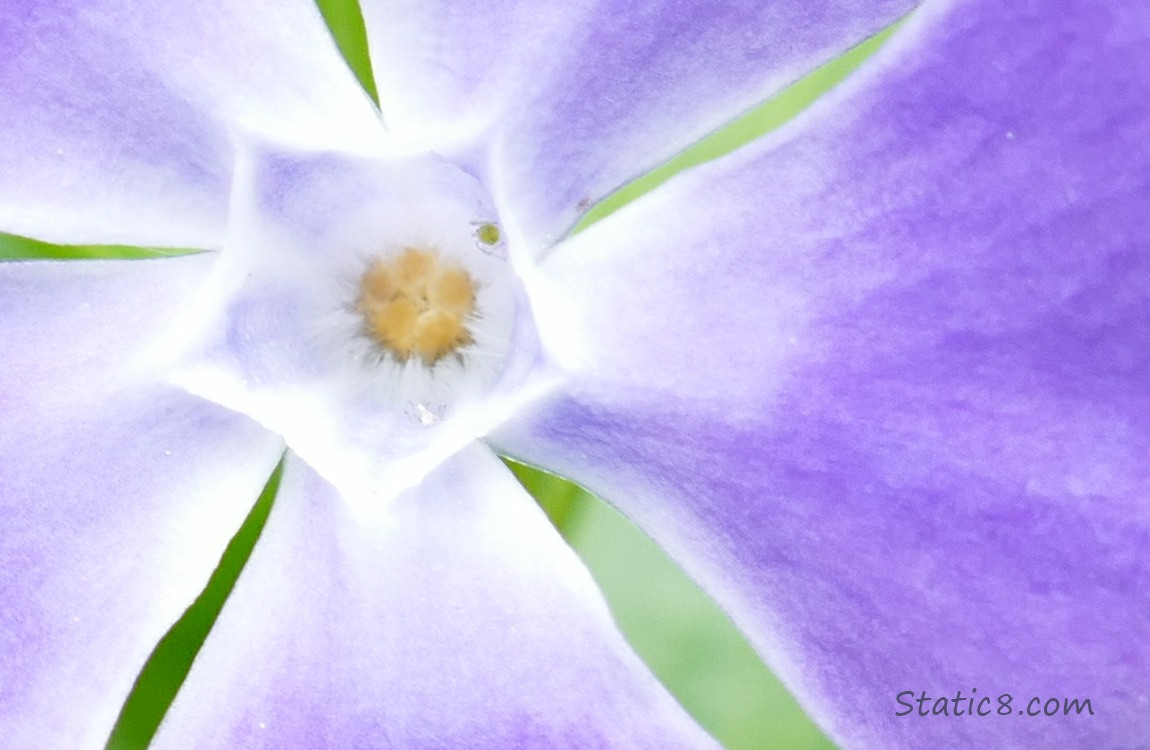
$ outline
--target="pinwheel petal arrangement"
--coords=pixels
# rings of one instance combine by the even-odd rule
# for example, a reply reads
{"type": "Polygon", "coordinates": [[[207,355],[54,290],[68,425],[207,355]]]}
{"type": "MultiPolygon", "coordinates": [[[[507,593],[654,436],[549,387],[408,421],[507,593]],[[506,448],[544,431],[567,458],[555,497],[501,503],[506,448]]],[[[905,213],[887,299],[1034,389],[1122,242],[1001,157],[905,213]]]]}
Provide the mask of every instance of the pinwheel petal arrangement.
{"type": "Polygon", "coordinates": [[[171,248],[171,256],[131,260],[15,261],[0,263],[0,735],[12,750],[102,748],[151,649],[197,594],[277,464],[283,479],[261,539],[153,743],[156,748],[470,748],[715,747],[628,648],[587,571],[497,457],[502,454],[568,476],[612,503],[668,551],[725,609],[842,748],[1150,748],[1150,106],[1150,12],[1140,2],[939,0],[830,3],[793,0],[495,3],[362,1],[380,104],[359,88],[310,2],[17,0],[0,9],[0,231],[48,242],[171,248]],[[894,37],[850,79],[788,125],[724,158],[687,171],[581,232],[571,229],[591,205],[816,67],[904,17],[894,37]]]}

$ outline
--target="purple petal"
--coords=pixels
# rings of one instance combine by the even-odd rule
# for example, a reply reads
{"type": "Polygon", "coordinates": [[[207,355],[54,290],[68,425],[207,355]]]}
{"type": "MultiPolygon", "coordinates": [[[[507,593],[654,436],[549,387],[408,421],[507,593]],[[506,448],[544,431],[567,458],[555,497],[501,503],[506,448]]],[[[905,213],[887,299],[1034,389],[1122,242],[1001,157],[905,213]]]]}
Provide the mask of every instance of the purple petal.
{"type": "Polygon", "coordinates": [[[163,0],[141,4],[124,0],[15,0],[0,10],[0,230],[58,242],[143,244],[211,248],[220,245],[226,215],[232,140],[239,133],[255,132],[278,141],[349,147],[380,137],[377,114],[340,57],[313,3],[296,0],[258,6],[215,0],[190,4],[163,0]]]}
{"type": "Polygon", "coordinates": [[[881,0],[865,3],[837,3],[826,0],[730,0],[718,3],[687,3],[668,0],[539,3],[508,0],[478,3],[366,0],[363,4],[382,107],[391,129],[439,151],[484,142],[485,169],[531,244],[551,244],[592,203],[763,100],[817,66],[885,27],[917,4],[916,0],[881,0]]]}
{"type": "Polygon", "coordinates": [[[4,416],[0,438],[0,603],[0,733],[5,749],[102,748],[135,677],[160,637],[199,593],[278,458],[281,442],[246,419],[143,376],[137,357],[164,335],[186,288],[205,275],[212,262],[207,255],[153,262],[0,264],[0,413],[4,416]]]}
{"type": "Polygon", "coordinates": [[[921,11],[856,82],[763,146],[683,176],[556,249],[534,286],[542,338],[571,375],[572,388],[497,437],[502,449],[579,480],[633,517],[715,595],[843,747],[1141,748],[1150,734],[1150,394],[1150,227],[1144,218],[1150,201],[1150,15],[1139,5],[1084,2],[955,3],[921,11]],[[976,688],[990,717],[897,716],[899,692],[969,698],[976,688]],[[1032,700],[1090,699],[1094,715],[1022,717],[1032,700]],[[996,715],[1006,693],[1012,719],[996,715]]]}
{"type": "Polygon", "coordinates": [[[373,508],[367,515],[353,515],[345,499],[300,460],[290,458],[275,507],[255,551],[160,730],[153,748],[277,748],[491,748],[642,748],[717,747],[670,698],[624,643],[588,573],[506,469],[481,446],[472,446],[447,462],[421,485],[373,508]]]}

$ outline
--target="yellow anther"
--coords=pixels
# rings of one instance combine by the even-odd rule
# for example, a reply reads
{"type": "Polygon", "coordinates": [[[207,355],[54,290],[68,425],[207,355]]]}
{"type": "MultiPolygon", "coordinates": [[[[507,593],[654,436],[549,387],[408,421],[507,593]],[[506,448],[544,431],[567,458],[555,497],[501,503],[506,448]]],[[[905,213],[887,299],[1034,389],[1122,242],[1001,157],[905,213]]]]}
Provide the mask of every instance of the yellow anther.
{"type": "Polygon", "coordinates": [[[365,332],[379,346],[401,362],[415,357],[430,366],[470,343],[473,339],[466,323],[475,310],[476,288],[470,274],[460,266],[444,262],[434,250],[407,247],[396,257],[374,259],[361,278],[356,308],[363,315],[365,332]]]}

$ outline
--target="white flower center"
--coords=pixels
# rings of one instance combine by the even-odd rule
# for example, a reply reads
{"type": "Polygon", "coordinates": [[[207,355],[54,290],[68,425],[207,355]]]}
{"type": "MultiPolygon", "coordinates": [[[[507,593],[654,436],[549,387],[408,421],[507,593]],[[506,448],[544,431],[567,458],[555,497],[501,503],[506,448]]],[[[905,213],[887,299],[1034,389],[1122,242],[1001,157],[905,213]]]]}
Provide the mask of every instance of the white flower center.
{"type": "Polygon", "coordinates": [[[467,442],[488,432],[530,396],[522,378],[538,348],[526,297],[507,257],[495,212],[477,179],[436,157],[365,159],[343,155],[272,152],[255,153],[239,168],[228,244],[202,308],[189,316],[197,345],[182,357],[175,379],[193,392],[248,415],[283,436],[290,447],[330,481],[357,495],[367,488],[402,489],[467,442]]]}

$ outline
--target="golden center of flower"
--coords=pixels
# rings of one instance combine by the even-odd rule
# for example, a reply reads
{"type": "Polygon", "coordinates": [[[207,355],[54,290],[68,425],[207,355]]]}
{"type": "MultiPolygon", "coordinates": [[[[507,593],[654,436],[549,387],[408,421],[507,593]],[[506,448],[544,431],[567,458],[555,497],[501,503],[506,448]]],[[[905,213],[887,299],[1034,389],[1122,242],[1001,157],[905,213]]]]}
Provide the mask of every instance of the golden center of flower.
{"type": "Polygon", "coordinates": [[[428,367],[473,341],[466,322],[475,310],[476,287],[471,275],[459,265],[443,261],[435,251],[408,246],[394,258],[376,258],[362,274],[356,308],[363,317],[365,331],[374,342],[401,362],[417,356],[428,367]]]}

